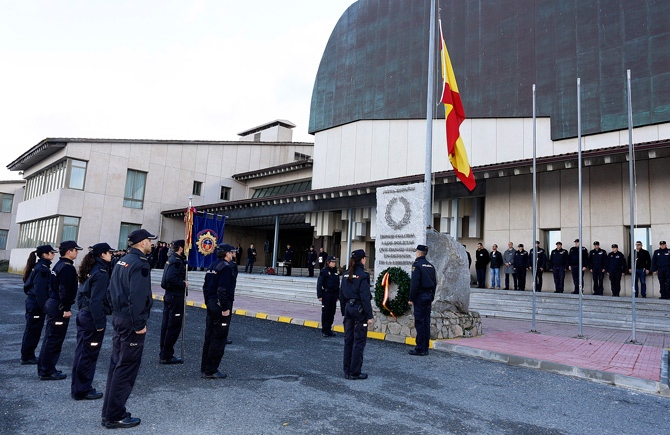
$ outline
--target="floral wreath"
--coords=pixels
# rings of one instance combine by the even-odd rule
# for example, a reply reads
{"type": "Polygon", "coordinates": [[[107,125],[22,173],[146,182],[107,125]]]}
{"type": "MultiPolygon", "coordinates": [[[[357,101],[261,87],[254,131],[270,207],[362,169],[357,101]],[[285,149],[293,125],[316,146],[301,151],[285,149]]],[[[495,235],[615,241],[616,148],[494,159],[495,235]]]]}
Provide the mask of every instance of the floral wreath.
{"type": "Polygon", "coordinates": [[[393,197],[387,205],[385,213],[385,219],[388,225],[393,229],[398,230],[405,226],[410,222],[411,214],[411,210],[409,202],[405,197],[393,197]],[[392,208],[399,200],[404,207],[404,214],[402,219],[398,222],[395,221],[391,215],[392,208]]]}
{"type": "Polygon", "coordinates": [[[380,273],[375,285],[375,303],[384,315],[395,317],[401,316],[410,309],[408,304],[409,298],[411,280],[409,274],[404,270],[398,267],[389,267],[380,273]],[[398,287],[397,296],[392,299],[388,299],[388,287],[390,283],[395,283],[398,287]]]}

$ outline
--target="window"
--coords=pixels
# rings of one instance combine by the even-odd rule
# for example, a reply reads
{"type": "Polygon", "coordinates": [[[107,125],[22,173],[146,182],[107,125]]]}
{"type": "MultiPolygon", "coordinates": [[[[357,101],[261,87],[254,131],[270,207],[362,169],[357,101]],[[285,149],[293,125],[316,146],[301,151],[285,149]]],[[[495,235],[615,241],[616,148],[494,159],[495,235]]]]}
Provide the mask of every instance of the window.
{"type": "Polygon", "coordinates": [[[49,244],[55,246],[64,240],[76,240],[78,235],[79,217],[56,216],[20,224],[17,248],[33,248],[40,245],[49,244]]]}
{"type": "Polygon", "coordinates": [[[61,240],[76,240],[77,238],[79,222],[79,218],[75,217],[63,217],[63,227],[61,240]]]}
{"type": "MultiPolygon", "coordinates": [[[[642,241],[642,248],[650,252],[653,252],[655,248],[651,236],[651,228],[647,226],[642,227],[634,227],[634,237],[635,241],[642,241]]],[[[626,239],[620,245],[625,252],[630,252],[631,248],[629,244],[630,242],[630,226],[627,226],[626,230],[627,235],[626,239]]]]}
{"type": "Polygon", "coordinates": [[[68,161],[62,161],[35,174],[27,179],[25,189],[24,200],[28,200],[57,189],[59,189],[65,186],[65,178],[68,161]]]}
{"type": "Polygon", "coordinates": [[[221,186],[220,195],[220,199],[223,200],[230,200],[230,198],[231,188],[229,187],[221,186]]]}
{"type": "Polygon", "coordinates": [[[142,209],[143,207],[144,194],[146,181],[146,173],[128,169],[124,197],[124,207],[131,208],[142,209]]]}
{"type": "Polygon", "coordinates": [[[0,229],[0,250],[5,250],[7,246],[6,247],[7,244],[8,230],[2,229],[0,229]]]}
{"type": "Polygon", "coordinates": [[[296,161],[307,160],[311,159],[311,156],[302,153],[296,152],[294,154],[294,160],[296,161]]]}
{"type": "MultiPolygon", "coordinates": [[[[549,252],[556,248],[556,242],[562,242],[561,237],[561,230],[553,229],[554,230],[548,229],[550,230],[543,230],[545,233],[545,238],[546,244],[545,248],[549,252]]],[[[571,246],[570,244],[566,246],[571,246]]]]}
{"type": "Polygon", "coordinates": [[[9,213],[11,213],[13,204],[13,201],[14,195],[5,193],[2,194],[2,200],[0,212],[9,213]]]}
{"type": "Polygon", "coordinates": [[[141,225],[139,224],[125,223],[121,223],[119,236],[118,247],[119,250],[125,250],[128,246],[128,235],[133,231],[141,229],[141,225]]]}
{"type": "Polygon", "coordinates": [[[254,136],[253,141],[256,142],[260,142],[261,140],[261,133],[255,133],[254,136]]]}
{"type": "Polygon", "coordinates": [[[193,181],[193,183],[192,194],[195,196],[201,196],[202,186],[203,183],[199,181],[193,181]]]}
{"type": "Polygon", "coordinates": [[[276,186],[265,187],[261,188],[255,190],[251,198],[262,198],[276,195],[280,195],[303,192],[311,190],[311,180],[309,181],[305,181],[276,186]]]}
{"type": "Polygon", "coordinates": [[[79,160],[70,160],[70,177],[68,187],[74,189],[83,190],[86,174],[87,162],[79,160]]]}

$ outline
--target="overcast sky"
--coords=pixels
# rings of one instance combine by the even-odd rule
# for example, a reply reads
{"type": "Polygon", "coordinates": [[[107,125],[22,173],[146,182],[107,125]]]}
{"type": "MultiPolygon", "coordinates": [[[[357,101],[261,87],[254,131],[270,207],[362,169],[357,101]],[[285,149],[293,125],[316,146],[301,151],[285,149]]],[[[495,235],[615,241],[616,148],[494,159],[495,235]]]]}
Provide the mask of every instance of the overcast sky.
{"type": "Polygon", "coordinates": [[[355,0],[0,0],[0,180],[21,178],[17,172],[9,172],[5,166],[46,137],[237,140],[239,132],[275,119],[287,119],[297,125],[293,134],[293,141],[314,141],[307,132],[312,88],[323,50],[338,19],[355,0]]]}

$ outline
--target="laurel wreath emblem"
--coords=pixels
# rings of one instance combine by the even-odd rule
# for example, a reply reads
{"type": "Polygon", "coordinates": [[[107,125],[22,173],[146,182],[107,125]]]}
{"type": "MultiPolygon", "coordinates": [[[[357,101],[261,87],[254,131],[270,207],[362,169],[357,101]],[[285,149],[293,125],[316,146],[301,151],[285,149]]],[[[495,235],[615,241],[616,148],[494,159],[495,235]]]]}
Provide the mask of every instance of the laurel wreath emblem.
{"type": "Polygon", "coordinates": [[[385,213],[385,218],[388,225],[393,229],[398,230],[405,226],[410,222],[411,216],[411,210],[409,201],[404,197],[393,197],[387,205],[385,213]],[[393,208],[399,201],[404,207],[404,216],[400,221],[396,222],[391,215],[393,208]]]}

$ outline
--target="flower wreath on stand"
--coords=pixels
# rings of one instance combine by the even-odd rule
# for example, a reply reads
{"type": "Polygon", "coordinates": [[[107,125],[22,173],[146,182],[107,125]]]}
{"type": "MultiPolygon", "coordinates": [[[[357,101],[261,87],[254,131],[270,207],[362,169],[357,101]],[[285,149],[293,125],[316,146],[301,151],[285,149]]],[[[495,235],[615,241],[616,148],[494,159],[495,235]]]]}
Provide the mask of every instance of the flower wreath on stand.
{"type": "Polygon", "coordinates": [[[389,267],[380,273],[376,281],[375,288],[375,303],[384,315],[395,317],[401,316],[411,308],[408,306],[411,279],[408,273],[399,267],[389,267]],[[394,299],[389,299],[389,287],[390,283],[395,283],[398,287],[397,295],[394,299]]]}

